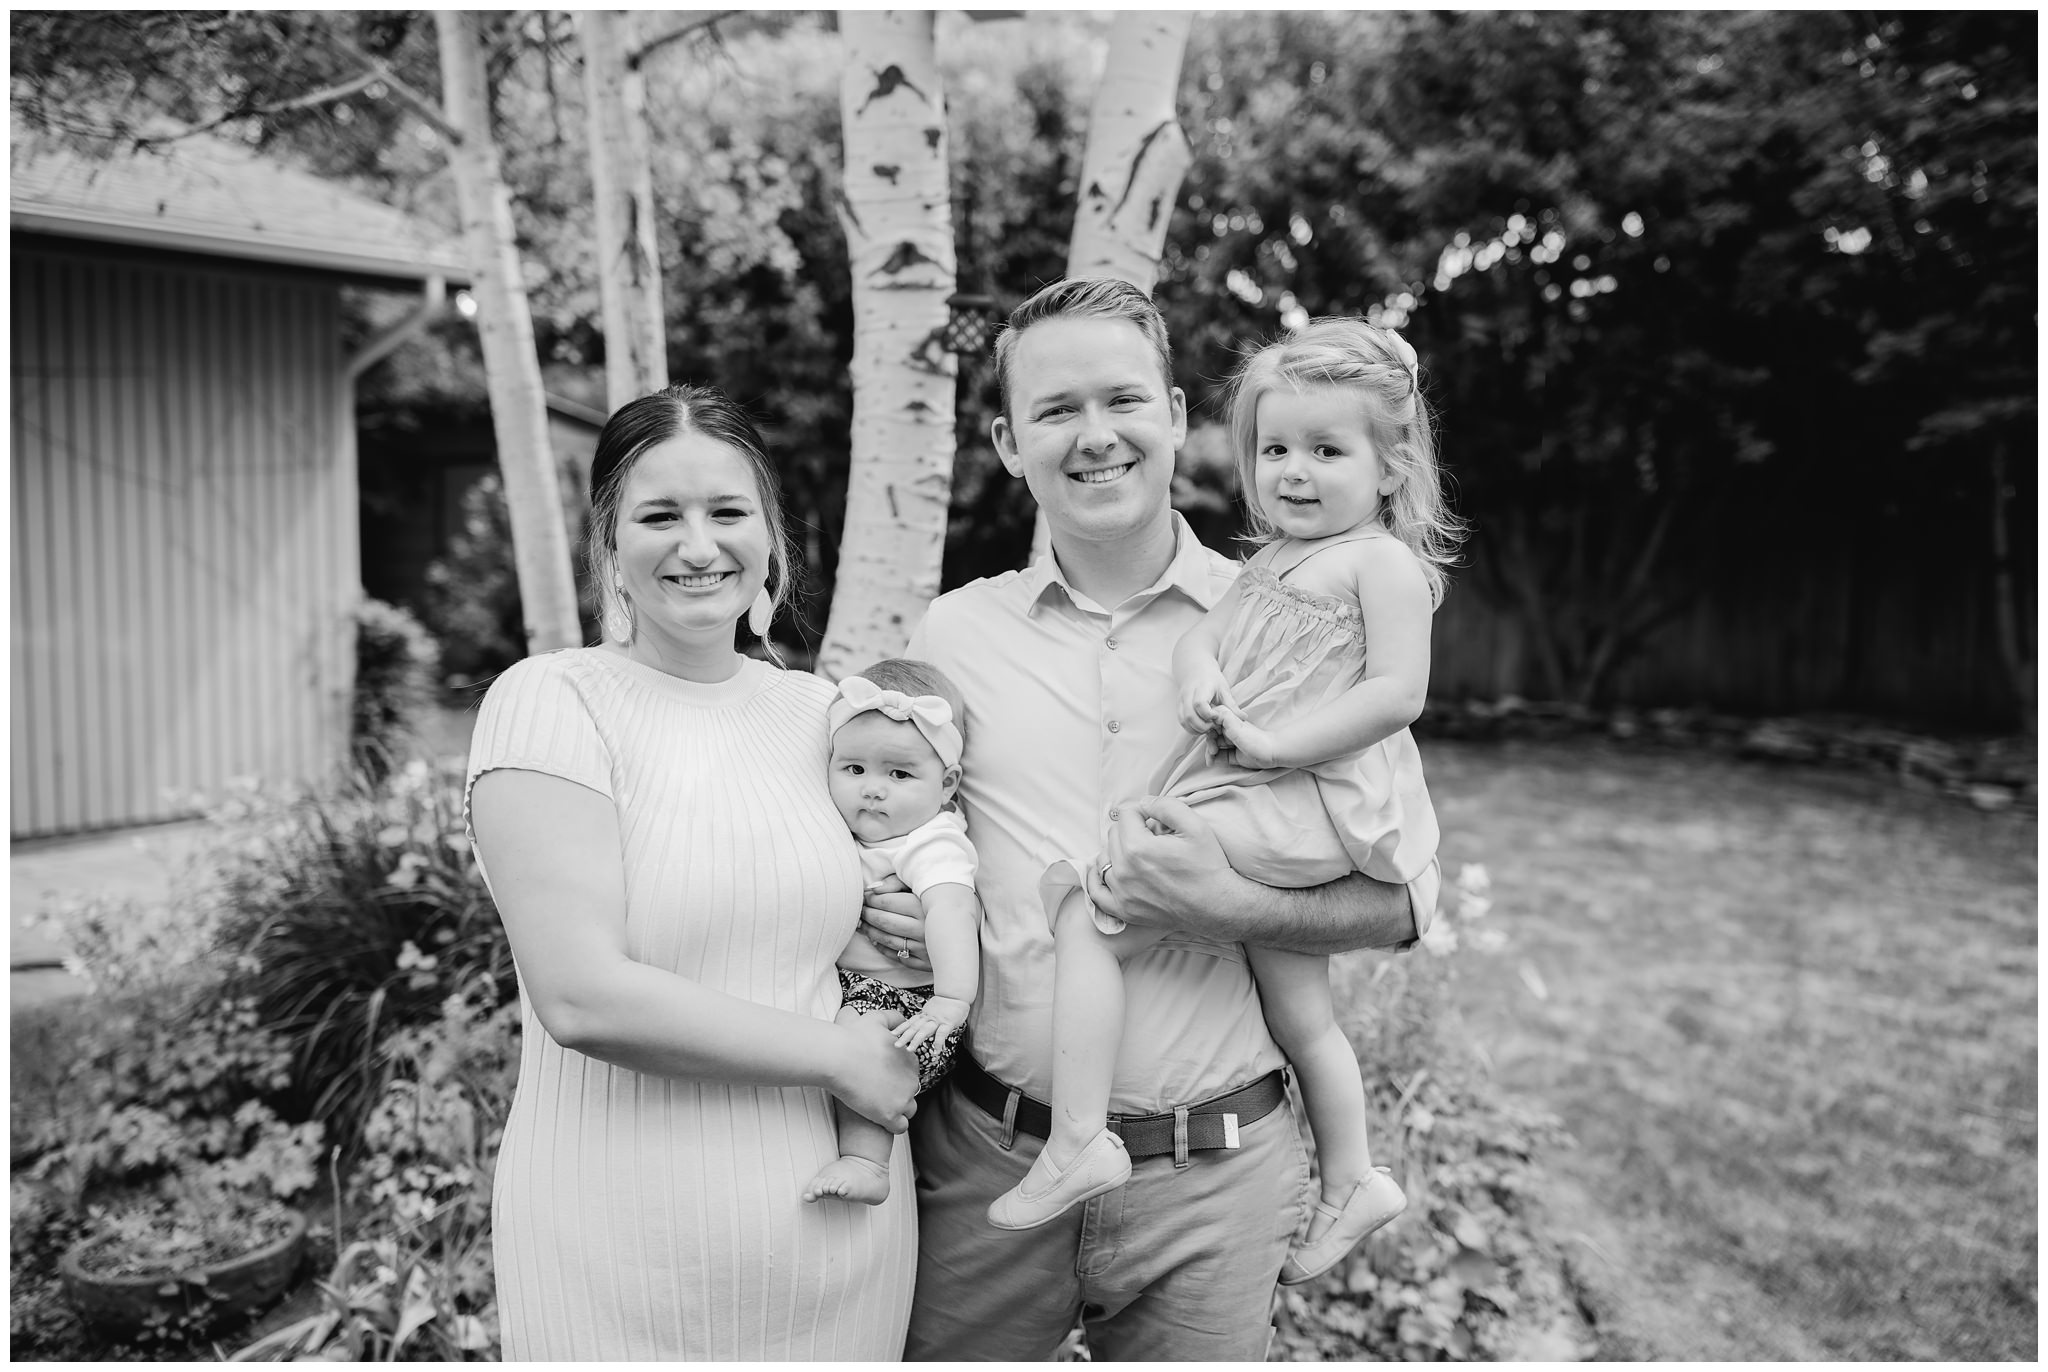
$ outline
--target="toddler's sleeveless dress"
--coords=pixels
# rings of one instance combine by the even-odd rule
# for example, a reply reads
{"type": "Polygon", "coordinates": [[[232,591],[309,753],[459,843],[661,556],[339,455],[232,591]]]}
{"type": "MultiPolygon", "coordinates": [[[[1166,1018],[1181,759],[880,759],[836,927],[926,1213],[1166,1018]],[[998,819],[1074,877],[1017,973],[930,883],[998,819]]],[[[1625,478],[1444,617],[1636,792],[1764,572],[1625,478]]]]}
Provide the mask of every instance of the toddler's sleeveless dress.
{"type": "MultiPolygon", "coordinates": [[[[1304,769],[1250,769],[1206,756],[1206,738],[1194,735],[1153,776],[1151,792],[1182,798],[1213,826],[1234,870],[1269,886],[1297,888],[1323,884],[1357,870],[1383,881],[1403,885],[1420,875],[1435,854],[1440,835],[1412,734],[1405,728],[1365,749],[1304,769]]],[[[1269,731],[1320,708],[1362,680],[1368,653],[1361,610],[1346,599],[1305,590],[1286,578],[1311,556],[1340,545],[1391,535],[1367,530],[1311,544],[1286,539],[1252,558],[1239,577],[1235,610],[1221,638],[1218,661],[1233,698],[1248,721],[1269,731]]]]}

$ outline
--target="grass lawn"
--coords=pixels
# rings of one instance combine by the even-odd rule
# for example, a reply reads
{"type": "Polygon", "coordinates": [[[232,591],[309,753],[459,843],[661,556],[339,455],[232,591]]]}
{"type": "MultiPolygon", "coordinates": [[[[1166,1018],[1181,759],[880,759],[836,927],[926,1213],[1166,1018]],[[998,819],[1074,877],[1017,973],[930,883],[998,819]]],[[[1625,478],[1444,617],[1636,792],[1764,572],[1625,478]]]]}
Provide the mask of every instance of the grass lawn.
{"type": "Polygon", "coordinates": [[[1483,861],[1491,872],[1502,952],[1458,955],[1461,1014],[1503,1084],[1559,1112],[1579,1144],[1546,1160],[1549,1211],[1609,1359],[2034,1359],[2037,1348],[2037,826],[2031,816],[1993,815],[1868,776],[1595,744],[1481,744],[1424,743],[1449,864],[1483,861]]]}

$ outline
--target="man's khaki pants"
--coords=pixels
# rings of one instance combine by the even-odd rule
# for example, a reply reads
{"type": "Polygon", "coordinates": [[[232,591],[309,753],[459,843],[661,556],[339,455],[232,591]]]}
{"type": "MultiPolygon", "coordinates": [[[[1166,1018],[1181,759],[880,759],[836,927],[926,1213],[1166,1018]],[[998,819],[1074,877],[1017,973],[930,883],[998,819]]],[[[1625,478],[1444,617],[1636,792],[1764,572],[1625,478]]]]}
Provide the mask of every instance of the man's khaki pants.
{"type": "Polygon", "coordinates": [[[920,1262],[905,1355],[907,1360],[1045,1361],[1082,1317],[1093,1360],[1258,1361],[1265,1357],[1272,1335],[1271,1304],[1279,1269],[1307,1213],[1308,1162],[1291,1109],[1286,1103],[1241,1131],[1241,1149],[1194,1151],[1183,1169],[1168,1155],[1135,1160],[1130,1182],[1034,1230],[1005,1231],[987,1222],[986,1206],[1023,1176],[1043,1141],[1019,1134],[1006,1152],[1000,1124],[944,1082],[921,1100],[910,1133],[918,1180],[920,1262]]]}

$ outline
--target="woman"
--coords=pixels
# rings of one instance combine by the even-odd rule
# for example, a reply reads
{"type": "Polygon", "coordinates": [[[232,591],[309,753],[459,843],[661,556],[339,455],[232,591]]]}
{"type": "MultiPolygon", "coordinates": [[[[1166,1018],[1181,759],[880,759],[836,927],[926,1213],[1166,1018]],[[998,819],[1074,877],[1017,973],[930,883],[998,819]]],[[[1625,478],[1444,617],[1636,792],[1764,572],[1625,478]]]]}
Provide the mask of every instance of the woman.
{"type": "Polygon", "coordinates": [[[830,1096],[901,1133],[917,1083],[916,1060],[874,1022],[839,1027],[836,960],[858,920],[862,888],[856,848],[826,789],[828,683],[745,657],[734,648],[738,621],[763,634],[791,578],[776,483],[755,425],[719,392],[678,385],[622,406],[603,429],[592,470],[591,564],[606,605],[604,643],[530,658],[503,674],[485,698],[471,749],[469,806],[476,849],[508,933],[521,980],[524,1038],[519,1082],[499,1157],[493,1211],[498,1296],[506,1359],[884,1360],[900,1356],[915,1266],[915,1218],[906,1147],[896,1149],[892,1199],[881,1207],[802,1204],[803,1184],[837,1154],[830,1096]]]}

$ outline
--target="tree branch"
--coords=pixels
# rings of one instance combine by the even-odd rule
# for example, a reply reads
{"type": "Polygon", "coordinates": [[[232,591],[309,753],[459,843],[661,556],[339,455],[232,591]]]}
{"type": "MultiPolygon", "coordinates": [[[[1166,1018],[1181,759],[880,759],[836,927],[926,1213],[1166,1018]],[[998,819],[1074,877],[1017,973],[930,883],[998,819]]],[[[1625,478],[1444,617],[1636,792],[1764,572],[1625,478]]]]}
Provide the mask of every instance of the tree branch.
{"type": "Polygon", "coordinates": [[[1705,591],[1705,579],[1695,576],[1680,590],[1660,598],[1654,598],[1631,614],[1617,627],[1604,634],[1596,646],[1583,673],[1576,697],[1578,703],[1590,706],[1598,699],[1609,677],[1660,627],[1691,607],[1705,591]]]}
{"type": "Polygon", "coordinates": [[[373,71],[305,95],[264,105],[239,107],[173,134],[134,136],[134,146],[139,149],[170,143],[209,132],[239,119],[260,117],[314,107],[339,100],[360,91],[382,79],[373,71]]]}
{"type": "MultiPolygon", "coordinates": [[[[1661,502],[1649,530],[1622,585],[1614,593],[1591,636],[1591,642],[1573,696],[1579,703],[1591,706],[1609,672],[1622,660],[1629,645],[1640,641],[1656,624],[1681,608],[1688,596],[1660,597],[1651,592],[1653,574],[1682,496],[1669,491],[1661,502]]],[[[1617,555],[1622,541],[1616,538],[1617,555]]]]}
{"type": "Polygon", "coordinates": [[[366,65],[372,78],[383,82],[393,95],[453,145],[463,142],[463,133],[446,118],[438,104],[419,93],[399,78],[386,63],[370,54],[353,41],[338,33],[327,34],[327,41],[344,54],[366,65]]]}
{"type": "Polygon", "coordinates": [[[724,19],[734,16],[739,11],[722,11],[683,24],[668,32],[645,42],[629,50],[626,56],[626,66],[629,71],[638,69],[642,61],[660,48],[700,30],[713,27],[724,19]]]}

